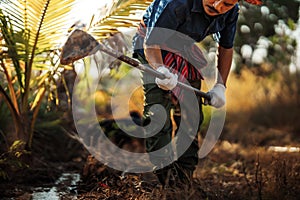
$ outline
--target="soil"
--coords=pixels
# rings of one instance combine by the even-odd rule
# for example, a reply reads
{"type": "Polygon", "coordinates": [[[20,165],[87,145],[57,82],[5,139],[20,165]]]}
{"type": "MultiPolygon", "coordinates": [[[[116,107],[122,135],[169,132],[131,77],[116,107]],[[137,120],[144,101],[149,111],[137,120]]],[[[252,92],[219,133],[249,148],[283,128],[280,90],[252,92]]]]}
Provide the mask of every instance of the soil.
{"type": "MultiPolygon", "coordinates": [[[[184,185],[173,188],[162,188],[154,175],[150,173],[142,174],[122,174],[107,168],[100,164],[96,169],[101,168],[100,173],[95,172],[85,173],[83,185],[79,185],[79,199],[193,199],[191,200],[203,199],[299,199],[300,195],[300,161],[299,153],[278,153],[262,147],[250,148],[244,148],[237,144],[232,144],[226,141],[221,141],[206,158],[201,160],[193,176],[193,182],[191,187],[184,185]]],[[[85,164],[91,168],[96,164],[91,160],[85,164]]]]}
{"type": "MultiPolygon", "coordinates": [[[[220,140],[208,156],[200,160],[194,173],[191,187],[186,185],[170,188],[163,188],[159,183],[156,177],[151,173],[134,174],[117,171],[106,166],[98,161],[79,143],[74,134],[60,135],[58,139],[51,134],[45,133],[37,134],[35,148],[31,155],[23,161],[30,165],[21,169],[10,171],[8,180],[0,180],[0,191],[1,199],[14,199],[18,200],[37,199],[46,199],[50,200],[61,199],[147,199],[189,199],[193,200],[206,199],[299,199],[300,195],[300,159],[299,148],[295,148],[294,151],[288,152],[288,148],[282,148],[280,153],[275,147],[269,147],[267,143],[262,146],[246,146],[241,143],[234,143],[224,139],[220,140]],[[80,180],[74,180],[80,176],[80,180]]],[[[126,139],[122,144],[123,147],[134,146],[140,151],[141,147],[135,141],[126,139]]]]}

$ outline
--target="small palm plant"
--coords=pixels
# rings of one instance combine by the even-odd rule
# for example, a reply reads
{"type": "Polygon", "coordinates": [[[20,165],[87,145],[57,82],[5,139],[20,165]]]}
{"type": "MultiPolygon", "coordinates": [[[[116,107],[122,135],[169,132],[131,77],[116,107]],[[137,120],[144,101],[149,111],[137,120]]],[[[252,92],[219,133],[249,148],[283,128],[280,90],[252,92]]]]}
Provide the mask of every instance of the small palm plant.
{"type": "Polygon", "coordinates": [[[4,102],[10,112],[15,131],[11,131],[10,136],[13,140],[21,140],[25,142],[31,147],[34,128],[38,114],[45,96],[51,97],[55,92],[55,85],[61,74],[63,67],[59,63],[59,46],[63,37],[67,30],[68,14],[71,10],[75,0],[67,0],[63,1],[57,0],[7,0],[0,3],[0,36],[1,41],[0,46],[0,72],[1,76],[0,89],[0,103],[4,102]]]}

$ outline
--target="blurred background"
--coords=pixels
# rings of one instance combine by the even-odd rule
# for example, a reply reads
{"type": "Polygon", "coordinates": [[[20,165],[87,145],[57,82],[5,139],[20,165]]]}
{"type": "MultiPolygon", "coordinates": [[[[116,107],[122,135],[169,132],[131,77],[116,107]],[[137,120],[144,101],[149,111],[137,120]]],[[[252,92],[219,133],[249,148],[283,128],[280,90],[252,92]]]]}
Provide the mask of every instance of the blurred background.
{"type": "MultiPolygon", "coordinates": [[[[13,0],[1,0],[0,5],[0,153],[0,179],[5,185],[1,189],[10,187],[6,184],[11,182],[13,186],[39,180],[42,184],[46,181],[55,181],[66,168],[81,172],[89,155],[77,136],[72,114],[72,99],[74,83],[76,79],[81,81],[77,86],[89,91],[90,96],[85,93],[75,95],[87,104],[87,109],[95,110],[100,124],[105,132],[115,144],[130,151],[143,152],[143,141],[125,136],[114,124],[115,120],[119,120],[126,125],[126,120],[140,120],[143,109],[143,92],[138,82],[140,76],[139,71],[99,51],[92,55],[68,65],[60,65],[61,49],[70,33],[76,29],[84,30],[106,46],[131,57],[132,51],[131,41],[144,11],[151,1],[145,0],[108,0],[104,1],[90,0],[29,0],[25,1],[13,0]],[[98,80],[97,89],[93,92],[91,85],[94,80],[98,80]],[[30,170],[37,172],[36,176],[26,177],[30,170]],[[112,100],[118,103],[116,107],[111,104],[112,100]],[[42,170],[47,169],[47,174],[42,170]]],[[[299,184],[300,118],[300,0],[283,1],[279,0],[265,0],[262,6],[253,6],[245,2],[240,1],[240,14],[234,47],[234,60],[227,86],[226,120],[221,137],[213,152],[200,165],[195,177],[213,181],[217,179],[226,182],[223,175],[228,175],[235,184],[223,186],[229,191],[221,191],[220,186],[204,184],[207,194],[239,197],[232,188],[240,184],[246,188],[244,195],[251,195],[260,199],[264,197],[274,197],[274,191],[278,192],[280,198],[296,199],[300,192],[295,185],[299,184]],[[244,181],[242,185],[241,176],[244,181]]],[[[211,36],[198,45],[210,61],[210,67],[214,67],[217,45],[211,36]]],[[[210,121],[211,108],[206,105],[204,123],[199,134],[200,145],[210,121]]],[[[204,86],[203,91],[208,91],[209,86],[204,86]]],[[[18,194],[6,192],[7,196],[18,194]]]]}

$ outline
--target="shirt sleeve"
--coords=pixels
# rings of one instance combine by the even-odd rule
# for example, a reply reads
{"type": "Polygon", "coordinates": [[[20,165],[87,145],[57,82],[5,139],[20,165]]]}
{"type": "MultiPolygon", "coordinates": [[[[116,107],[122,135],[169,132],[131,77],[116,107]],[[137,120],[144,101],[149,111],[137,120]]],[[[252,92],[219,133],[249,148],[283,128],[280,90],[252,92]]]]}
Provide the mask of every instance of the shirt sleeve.
{"type": "Polygon", "coordinates": [[[234,40],[237,26],[237,22],[239,13],[239,8],[237,4],[231,11],[231,12],[227,18],[225,28],[221,31],[220,32],[220,46],[221,46],[228,49],[233,47],[234,40]]]}
{"type": "Polygon", "coordinates": [[[178,24],[173,1],[163,0],[156,0],[153,4],[152,8],[151,9],[151,13],[148,13],[148,19],[143,21],[147,22],[146,23],[147,29],[145,40],[146,45],[150,45],[159,44],[157,45],[163,44],[173,35],[178,26],[178,24]]]}

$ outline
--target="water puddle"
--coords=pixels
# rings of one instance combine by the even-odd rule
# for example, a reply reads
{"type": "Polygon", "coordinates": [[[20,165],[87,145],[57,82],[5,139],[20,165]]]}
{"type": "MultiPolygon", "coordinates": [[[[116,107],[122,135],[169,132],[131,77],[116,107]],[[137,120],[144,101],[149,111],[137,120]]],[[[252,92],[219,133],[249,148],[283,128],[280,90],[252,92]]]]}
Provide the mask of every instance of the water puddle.
{"type": "Polygon", "coordinates": [[[34,188],[34,192],[32,194],[32,200],[60,200],[63,196],[64,198],[65,199],[71,199],[75,197],[77,193],[76,188],[77,183],[80,181],[80,174],[76,173],[63,173],[59,179],[55,182],[54,186],[50,188],[40,187],[34,188]]]}

